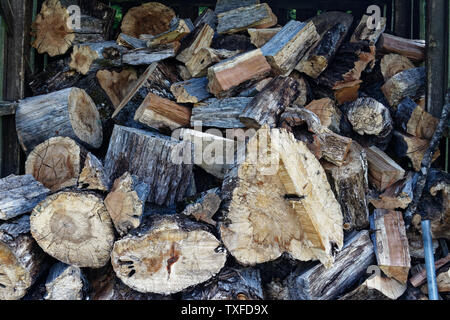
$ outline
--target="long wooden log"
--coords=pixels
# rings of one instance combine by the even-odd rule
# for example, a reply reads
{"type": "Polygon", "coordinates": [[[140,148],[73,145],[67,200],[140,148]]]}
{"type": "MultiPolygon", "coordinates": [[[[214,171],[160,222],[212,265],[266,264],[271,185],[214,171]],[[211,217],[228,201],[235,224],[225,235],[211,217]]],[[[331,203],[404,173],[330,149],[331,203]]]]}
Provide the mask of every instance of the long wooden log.
{"type": "Polygon", "coordinates": [[[200,124],[204,127],[227,128],[243,128],[246,126],[238,119],[252,99],[251,97],[231,97],[233,98],[218,99],[214,98],[208,99],[200,103],[196,104],[192,111],[191,122],[191,126],[194,127],[198,124],[200,124]]]}
{"type": "Polygon", "coordinates": [[[380,37],[377,46],[377,50],[387,53],[395,53],[406,57],[418,63],[424,61],[425,57],[426,48],[425,41],[421,40],[415,40],[407,39],[395,36],[387,33],[383,33],[380,37]]]}
{"type": "Polygon", "coordinates": [[[64,136],[69,137],[84,145],[93,148],[97,148],[101,146],[103,138],[102,126],[100,120],[100,115],[93,101],[86,93],[83,89],[75,88],[70,88],[40,96],[32,97],[21,100],[16,111],[16,126],[20,144],[25,152],[28,153],[39,144],[52,137],[59,136],[64,136]]]}
{"type": "Polygon", "coordinates": [[[218,14],[232,10],[242,7],[256,5],[260,3],[260,0],[218,0],[216,3],[214,11],[217,15],[218,14]]]}
{"type": "Polygon", "coordinates": [[[178,51],[180,44],[179,42],[171,42],[173,43],[159,45],[149,48],[142,48],[131,50],[122,54],[121,59],[122,63],[124,64],[133,66],[148,65],[152,63],[157,62],[173,57],[175,57],[178,51]]]}
{"type": "Polygon", "coordinates": [[[416,68],[408,69],[397,74],[392,77],[383,85],[381,89],[387,100],[392,107],[396,108],[397,106],[404,98],[409,97],[414,98],[420,96],[424,93],[426,76],[425,69],[424,67],[420,67],[416,68]]]}

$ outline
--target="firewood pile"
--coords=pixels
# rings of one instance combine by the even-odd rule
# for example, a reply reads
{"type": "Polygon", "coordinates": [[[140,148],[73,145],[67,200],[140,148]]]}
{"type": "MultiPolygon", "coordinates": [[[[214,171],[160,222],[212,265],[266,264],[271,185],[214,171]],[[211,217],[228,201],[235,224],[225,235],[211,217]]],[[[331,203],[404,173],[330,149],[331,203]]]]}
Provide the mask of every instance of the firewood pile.
{"type": "Polygon", "coordinates": [[[18,139],[27,156],[24,176],[11,175],[0,180],[0,299],[133,299],[427,299],[420,221],[431,220],[440,296],[446,300],[450,287],[448,244],[450,237],[450,176],[435,163],[430,170],[421,170],[441,155],[428,151],[431,142],[443,133],[440,119],[425,111],[424,42],[386,34],[384,17],[372,28],[368,16],[356,17],[344,12],[325,12],[303,22],[292,20],[282,27],[268,5],[257,0],[218,0],[215,10],[207,9],[195,21],[177,16],[172,8],[153,1],[125,11],[119,29],[113,29],[115,10],[99,1],[46,0],[32,25],[34,49],[49,56],[47,66],[28,81],[33,95],[18,102],[16,124],[18,139]],[[75,3],[82,12],[77,26],[68,8],[75,3]],[[416,185],[426,171],[426,182],[422,194],[415,193],[416,185]],[[415,200],[416,208],[409,220],[403,216],[415,200]]]}

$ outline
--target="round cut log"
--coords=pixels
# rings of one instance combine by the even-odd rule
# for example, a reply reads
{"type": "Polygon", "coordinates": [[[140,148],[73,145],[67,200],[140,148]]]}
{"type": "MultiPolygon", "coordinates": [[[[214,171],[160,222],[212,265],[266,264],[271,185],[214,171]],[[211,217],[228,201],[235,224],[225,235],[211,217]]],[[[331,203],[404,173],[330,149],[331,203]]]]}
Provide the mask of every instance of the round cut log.
{"type": "Polygon", "coordinates": [[[108,262],[114,239],[114,234],[111,220],[101,198],[91,193],[71,192],[61,192],[50,196],[33,210],[30,221],[32,235],[43,250],[53,257],[67,264],[82,267],[100,268],[108,262]]]}
{"type": "Polygon", "coordinates": [[[382,104],[372,98],[360,98],[351,104],[347,113],[348,118],[352,126],[354,131],[361,135],[373,135],[385,137],[392,133],[393,127],[393,121],[388,109],[382,104]]]}
{"type": "Polygon", "coordinates": [[[118,277],[131,288],[140,292],[148,292],[164,294],[169,294],[181,291],[189,287],[203,282],[211,278],[221,270],[226,260],[226,252],[222,249],[219,241],[210,233],[202,229],[198,224],[180,216],[154,216],[152,221],[144,224],[132,234],[116,242],[111,255],[111,262],[118,277]]]}

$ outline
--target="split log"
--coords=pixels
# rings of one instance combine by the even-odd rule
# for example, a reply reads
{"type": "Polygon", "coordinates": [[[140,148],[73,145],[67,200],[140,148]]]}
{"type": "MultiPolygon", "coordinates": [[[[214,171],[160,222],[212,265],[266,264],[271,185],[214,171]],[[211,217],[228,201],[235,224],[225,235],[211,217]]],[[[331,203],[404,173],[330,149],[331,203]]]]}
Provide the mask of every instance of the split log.
{"type": "Polygon", "coordinates": [[[289,77],[277,76],[256,95],[245,108],[240,117],[239,116],[240,121],[246,125],[246,127],[258,129],[260,127],[266,124],[272,128],[276,126],[279,120],[280,115],[284,112],[285,108],[291,105],[298,95],[298,82],[289,77]]]}
{"type": "Polygon", "coordinates": [[[194,26],[197,28],[204,24],[208,24],[211,28],[215,30],[217,25],[217,13],[209,8],[206,8],[197,18],[194,22],[194,26]]]}
{"type": "Polygon", "coordinates": [[[94,194],[82,192],[60,192],[50,196],[33,209],[30,219],[31,233],[33,237],[44,251],[53,257],[64,263],[80,267],[100,268],[108,263],[114,240],[113,227],[110,218],[101,198],[94,194]]]}
{"type": "Polygon", "coordinates": [[[344,230],[351,230],[355,229],[360,230],[368,227],[369,223],[369,212],[366,194],[369,190],[368,181],[368,166],[364,150],[355,142],[353,142],[346,160],[341,167],[327,163],[323,164],[324,169],[328,176],[332,188],[335,193],[337,199],[341,206],[344,224],[343,225],[344,230]]]}
{"type": "Polygon", "coordinates": [[[217,63],[221,61],[232,57],[241,52],[237,51],[232,51],[221,49],[222,50],[207,48],[201,48],[198,52],[194,54],[190,60],[185,64],[192,77],[202,77],[207,75],[207,71],[210,66],[217,63]]]}
{"type": "Polygon", "coordinates": [[[181,213],[185,215],[194,217],[198,221],[202,221],[209,224],[216,226],[217,223],[212,218],[218,210],[221,203],[220,192],[219,188],[214,188],[201,193],[201,194],[188,198],[187,201],[189,203],[181,213]]]}
{"type": "Polygon", "coordinates": [[[361,19],[359,23],[351,37],[350,42],[355,42],[367,40],[372,44],[376,44],[383,33],[385,31],[387,18],[383,17],[380,17],[379,21],[374,21],[378,24],[375,27],[369,23],[370,16],[364,14],[361,19]],[[370,25],[370,29],[369,26],[370,25]]]}
{"type": "Polygon", "coordinates": [[[426,53],[426,45],[424,40],[415,40],[398,37],[387,33],[383,33],[380,37],[377,46],[377,51],[384,53],[395,53],[406,57],[417,63],[424,61],[426,53]]]}
{"type": "Polygon", "coordinates": [[[318,39],[315,39],[315,43],[304,55],[295,67],[295,69],[306,74],[316,80],[322,72],[327,68],[330,62],[334,57],[338,49],[346,36],[353,21],[353,17],[349,14],[342,14],[337,22],[318,39]]]}
{"type": "Polygon", "coordinates": [[[273,13],[271,9],[267,3],[263,3],[242,7],[241,6],[235,9],[220,13],[217,15],[218,19],[217,32],[220,34],[231,34],[246,30],[249,28],[267,28],[277,24],[277,17],[273,13]]]}
{"type": "Polygon", "coordinates": [[[131,230],[135,229],[140,225],[144,208],[145,202],[150,191],[149,185],[139,180],[137,176],[131,175],[127,172],[115,180],[111,190],[105,198],[104,203],[107,209],[113,223],[120,236],[124,236],[131,230]]]}
{"type": "Polygon", "coordinates": [[[426,112],[424,108],[417,104],[412,100],[408,97],[401,101],[397,108],[395,115],[395,122],[397,126],[407,133],[420,138],[431,140],[432,137],[439,123],[439,119],[426,112]]]}
{"type": "Polygon", "coordinates": [[[102,127],[99,113],[93,101],[86,93],[83,89],[75,88],[68,88],[63,90],[44,95],[27,98],[19,101],[18,107],[16,111],[16,127],[19,141],[24,151],[28,153],[39,144],[52,137],[59,136],[64,136],[69,137],[84,145],[94,148],[100,147],[102,143],[103,137],[102,127]]]}
{"type": "Polygon", "coordinates": [[[238,96],[241,97],[253,97],[257,95],[273,78],[272,77],[268,77],[264,79],[263,79],[256,83],[254,85],[243,91],[239,92],[238,96]]]}
{"type": "Polygon", "coordinates": [[[115,125],[108,150],[104,162],[105,172],[112,182],[127,171],[131,174],[136,176],[149,185],[151,191],[147,199],[148,202],[155,203],[161,205],[170,205],[177,201],[181,201],[185,195],[192,175],[192,164],[180,162],[178,151],[190,146],[186,143],[179,142],[172,138],[156,133],[115,125]]]}
{"type": "Polygon", "coordinates": [[[250,86],[256,82],[268,76],[271,70],[270,66],[267,62],[260,49],[256,49],[239,55],[227,60],[221,62],[213,66],[208,69],[208,91],[216,96],[216,97],[221,98],[232,96],[241,89],[244,89],[250,86]]]}
{"type": "MultiPolygon", "coordinates": [[[[394,151],[396,155],[400,158],[405,158],[411,161],[412,166],[415,171],[420,171],[421,167],[421,163],[430,144],[430,140],[423,139],[406,134],[398,131],[394,131],[393,140],[394,151]]],[[[438,149],[433,156],[432,162],[436,160],[440,156],[440,152],[438,149]]]]}
{"type": "Polygon", "coordinates": [[[324,300],[335,299],[347,290],[362,276],[366,273],[368,267],[373,264],[375,259],[373,246],[368,232],[364,230],[347,239],[346,243],[342,251],[337,254],[334,264],[329,268],[319,264],[307,270],[300,268],[293,273],[285,280],[289,293],[289,299],[294,300],[324,300]]]}
{"type": "Polygon", "coordinates": [[[147,46],[151,48],[152,47],[164,44],[168,44],[172,42],[176,42],[181,40],[188,35],[194,30],[194,26],[190,19],[182,19],[174,18],[170,23],[169,30],[159,34],[154,35],[142,34],[138,37],[142,40],[146,41],[147,46]]]}
{"type": "Polygon", "coordinates": [[[123,46],[130,49],[136,49],[145,48],[148,46],[147,45],[146,41],[133,37],[130,36],[123,33],[120,33],[116,41],[119,45],[123,46]]]}
{"type": "Polygon", "coordinates": [[[413,198],[413,194],[412,190],[416,180],[413,172],[409,172],[404,179],[402,179],[388,187],[385,191],[376,198],[372,197],[369,201],[376,209],[385,209],[389,210],[402,209],[406,209],[409,204],[413,198]]]}
{"type": "Polygon", "coordinates": [[[329,98],[321,98],[323,99],[315,100],[311,101],[305,108],[316,114],[320,121],[321,125],[327,128],[336,133],[340,133],[340,126],[342,115],[341,111],[336,107],[334,101],[329,98]]]}
{"type": "Polygon", "coordinates": [[[259,4],[261,0],[217,0],[214,10],[216,14],[218,14],[232,10],[242,7],[250,6],[259,4]]]}
{"type": "Polygon", "coordinates": [[[113,71],[111,72],[107,70],[101,70],[97,72],[96,76],[100,85],[107,95],[115,108],[117,108],[121,102],[137,81],[137,75],[135,70],[131,69],[123,69],[120,73],[113,71]]]}
{"type": "Polygon", "coordinates": [[[381,88],[382,91],[390,105],[395,109],[397,106],[404,98],[409,97],[414,98],[421,95],[425,89],[425,85],[426,77],[425,67],[414,68],[408,69],[397,74],[390,78],[381,88]]]}
{"type": "Polygon", "coordinates": [[[84,160],[86,156],[86,151],[71,139],[66,137],[55,137],[47,140],[35,147],[27,158],[25,165],[25,173],[31,175],[38,181],[53,192],[60,190],[67,187],[76,186],[84,160]]]}
{"type": "Polygon", "coordinates": [[[128,10],[122,21],[121,28],[122,33],[137,38],[142,34],[156,35],[167,31],[170,27],[170,23],[176,16],[175,12],[170,8],[158,2],[149,2],[137,7],[134,7],[128,10]]]}
{"type": "Polygon", "coordinates": [[[406,172],[393,160],[385,153],[377,147],[373,146],[365,149],[368,163],[369,181],[376,189],[380,191],[384,191],[388,187],[403,178],[406,172]]]}
{"type": "Polygon", "coordinates": [[[226,34],[218,35],[216,34],[211,45],[211,48],[216,49],[223,49],[231,51],[235,51],[238,50],[243,52],[250,51],[257,48],[252,44],[249,36],[245,34],[226,34]]]}
{"type": "Polygon", "coordinates": [[[208,79],[205,77],[201,78],[195,78],[185,81],[175,83],[171,86],[170,90],[176,98],[178,103],[197,103],[210,97],[212,95],[207,91],[208,79]]]}
{"type": "Polygon", "coordinates": [[[120,46],[113,41],[107,41],[109,42],[90,43],[86,43],[74,46],[71,56],[71,60],[69,64],[70,68],[84,75],[88,73],[108,66],[112,67],[121,65],[120,60],[122,53],[127,50],[120,46]]]}
{"type": "MultiPolygon", "coordinates": [[[[409,279],[410,283],[415,287],[417,287],[423,284],[427,281],[426,269],[422,267],[422,270],[414,275],[409,279]]],[[[444,266],[450,262],[450,256],[448,253],[445,257],[440,259],[435,262],[435,270],[437,271],[444,266]]]]}
{"type": "Polygon", "coordinates": [[[218,99],[214,98],[208,99],[200,103],[196,104],[192,111],[191,122],[191,126],[194,127],[198,124],[200,124],[204,127],[225,128],[243,128],[246,126],[238,119],[252,99],[251,97],[233,97],[231,98],[218,99]]]}
{"type": "Polygon", "coordinates": [[[283,252],[288,252],[293,258],[305,261],[319,259],[327,267],[332,266],[335,252],[341,249],[343,244],[342,213],[328,182],[323,168],[303,142],[296,141],[293,135],[282,129],[269,129],[265,125],[248,141],[245,161],[229,172],[222,185],[224,220],[219,226],[222,240],[227,248],[240,264],[251,265],[273,260],[281,256],[283,252]]]}
{"type": "Polygon", "coordinates": [[[164,216],[155,215],[133,233],[115,243],[111,256],[111,262],[118,277],[128,286],[140,292],[149,292],[163,294],[169,294],[181,291],[189,287],[205,281],[217,274],[224,265],[226,260],[226,251],[221,248],[221,244],[212,234],[196,223],[181,216],[168,215],[164,216]],[[155,250],[148,250],[149,246],[155,250]]]}
{"type": "Polygon", "coordinates": [[[27,214],[16,219],[11,220],[0,225],[0,300],[17,300],[21,298],[25,295],[28,288],[30,288],[45,268],[45,255],[30,235],[30,219],[27,214]]]}
{"type": "Polygon", "coordinates": [[[134,66],[147,65],[152,63],[161,61],[173,57],[175,57],[178,51],[180,45],[179,41],[166,44],[158,45],[151,48],[143,48],[131,50],[127,52],[122,55],[122,62],[125,64],[134,66]]]}
{"type": "Polygon", "coordinates": [[[50,190],[44,187],[40,182],[36,181],[32,175],[24,175],[20,176],[12,175],[7,176],[7,177],[0,179],[0,220],[7,220],[29,212],[50,193],[50,190]]]}
{"type": "Polygon", "coordinates": [[[408,286],[397,281],[397,280],[380,275],[375,275],[368,279],[356,289],[346,294],[338,300],[396,300],[405,293],[408,286]]]}
{"type": "Polygon", "coordinates": [[[59,262],[51,267],[45,284],[46,290],[45,300],[82,300],[87,296],[88,283],[82,271],[79,267],[67,265],[61,262],[59,262]]]}
{"type": "Polygon", "coordinates": [[[264,29],[251,28],[247,29],[247,31],[250,36],[251,41],[257,48],[261,48],[265,44],[279,32],[282,28],[272,28],[264,29]]]}
{"type": "Polygon", "coordinates": [[[274,69],[278,74],[289,75],[299,62],[311,46],[312,46],[320,39],[320,35],[318,34],[314,24],[311,22],[307,23],[291,20],[272,38],[263,46],[260,48],[263,54],[274,69]]]}
{"type": "Polygon", "coordinates": [[[186,63],[202,48],[209,48],[212,42],[214,34],[214,30],[209,24],[204,24],[201,29],[199,29],[193,37],[192,41],[187,45],[183,43],[182,46],[185,47],[177,56],[176,59],[181,62],[186,63]]]}
{"type": "Polygon", "coordinates": [[[388,54],[383,57],[380,64],[381,72],[385,81],[388,81],[392,77],[397,74],[401,72],[415,67],[413,63],[406,57],[396,54],[388,54]]]}
{"type": "Polygon", "coordinates": [[[224,268],[214,279],[194,288],[194,289],[182,295],[182,300],[263,300],[264,296],[261,281],[261,277],[258,269],[250,268],[243,268],[239,269],[233,268],[224,268]]]}
{"type": "Polygon", "coordinates": [[[438,288],[438,292],[450,292],[450,269],[448,269],[444,272],[442,272],[437,275],[436,279],[438,288]]]}
{"type": "Polygon", "coordinates": [[[109,189],[109,182],[104,170],[102,162],[96,157],[92,153],[88,153],[85,160],[83,168],[79,176],[78,180],[79,188],[83,188],[91,190],[108,191],[109,189]]]}
{"type": "Polygon", "coordinates": [[[202,133],[204,132],[188,129],[181,129],[179,133],[181,140],[190,142],[193,147],[193,157],[194,163],[202,168],[210,174],[222,180],[226,174],[234,164],[235,146],[235,142],[229,139],[223,138],[220,131],[216,129],[215,131],[208,130],[209,133],[202,133]]]}
{"type": "Polygon", "coordinates": [[[190,108],[180,105],[170,100],[163,98],[151,93],[150,92],[135,113],[134,120],[147,126],[158,130],[162,132],[170,132],[180,127],[187,126],[190,124],[191,112],[190,108]]]}
{"type": "Polygon", "coordinates": [[[374,211],[376,246],[376,253],[378,266],[387,276],[393,278],[402,283],[405,284],[407,281],[409,270],[411,266],[408,241],[406,234],[405,226],[401,212],[397,211],[390,211],[383,209],[377,209],[374,211]]]}
{"type": "Polygon", "coordinates": [[[177,64],[176,67],[178,73],[183,81],[186,81],[192,78],[192,76],[185,65],[183,64],[177,64]]]}
{"type": "Polygon", "coordinates": [[[100,19],[87,15],[81,9],[80,26],[74,26],[71,22],[70,13],[68,9],[71,5],[77,5],[78,1],[64,0],[46,0],[42,5],[41,11],[37,16],[31,27],[34,40],[31,45],[38,50],[38,53],[47,53],[51,56],[61,55],[66,53],[69,48],[74,44],[78,44],[88,42],[99,42],[108,40],[108,26],[115,17],[110,14],[103,14],[100,19]]]}

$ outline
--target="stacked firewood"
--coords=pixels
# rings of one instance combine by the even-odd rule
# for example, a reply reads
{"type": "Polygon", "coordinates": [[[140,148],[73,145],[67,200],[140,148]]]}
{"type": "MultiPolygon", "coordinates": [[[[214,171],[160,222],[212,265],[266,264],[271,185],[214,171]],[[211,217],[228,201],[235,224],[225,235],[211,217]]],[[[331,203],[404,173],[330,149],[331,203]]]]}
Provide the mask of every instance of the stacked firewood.
{"type": "Polygon", "coordinates": [[[16,121],[18,139],[27,156],[24,175],[0,179],[0,299],[416,299],[427,299],[420,222],[423,218],[431,221],[438,277],[439,290],[444,299],[450,290],[447,242],[450,238],[450,176],[437,168],[431,168],[410,227],[402,215],[413,200],[423,160],[440,120],[427,112],[424,105],[425,68],[420,66],[424,58],[424,42],[386,35],[384,18],[372,29],[367,16],[357,17],[341,12],[325,12],[304,22],[292,20],[282,27],[269,6],[256,0],[218,0],[215,10],[206,9],[196,21],[177,16],[171,8],[153,1],[127,10],[118,31],[113,29],[115,11],[100,1],[46,0],[33,24],[33,47],[50,57],[44,71],[34,75],[29,84],[34,95],[18,102],[16,121]],[[76,5],[82,10],[78,25],[73,25],[69,6],[76,5]]]}

